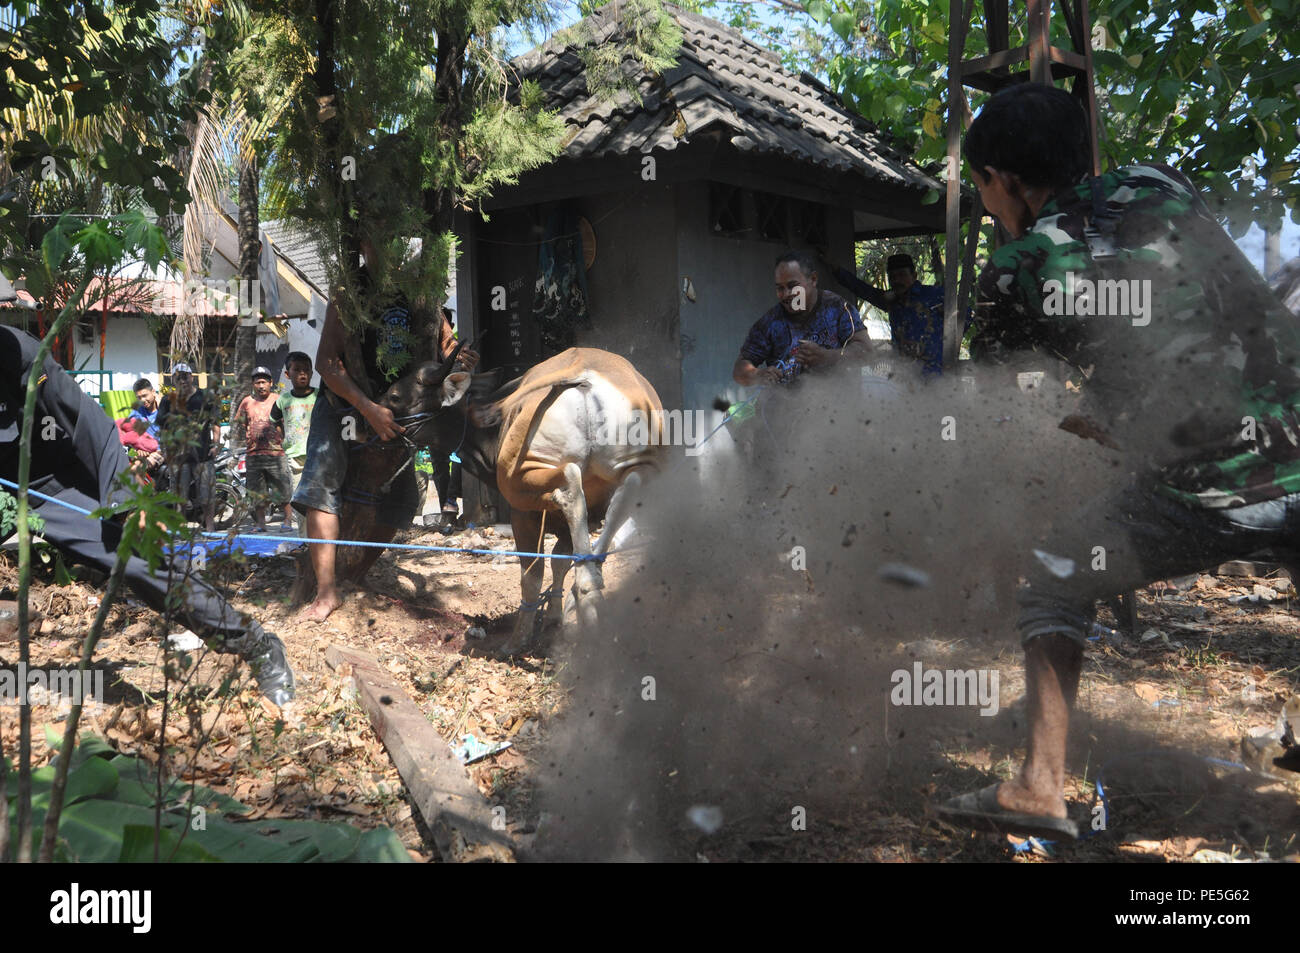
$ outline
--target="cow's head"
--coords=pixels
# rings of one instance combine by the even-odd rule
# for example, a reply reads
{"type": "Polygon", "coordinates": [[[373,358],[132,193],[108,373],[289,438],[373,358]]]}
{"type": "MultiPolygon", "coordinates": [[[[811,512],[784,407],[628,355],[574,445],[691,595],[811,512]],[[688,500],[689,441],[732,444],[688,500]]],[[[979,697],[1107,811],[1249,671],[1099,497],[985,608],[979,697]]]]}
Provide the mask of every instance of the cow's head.
{"type": "Polygon", "coordinates": [[[378,402],[391,409],[398,422],[406,426],[407,436],[417,444],[431,445],[432,434],[428,426],[433,418],[459,401],[468,387],[469,373],[451,371],[459,348],[444,361],[423,363],[390,386],[378,402]]]}

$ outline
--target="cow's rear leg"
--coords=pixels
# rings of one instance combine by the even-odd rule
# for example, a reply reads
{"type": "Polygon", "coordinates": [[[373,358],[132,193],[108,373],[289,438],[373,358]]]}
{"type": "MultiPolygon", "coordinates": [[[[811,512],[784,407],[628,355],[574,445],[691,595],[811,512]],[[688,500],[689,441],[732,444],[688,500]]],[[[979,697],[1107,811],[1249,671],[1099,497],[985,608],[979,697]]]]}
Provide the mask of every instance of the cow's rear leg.
{"type": "Polygon", "coordinates": [[[618,530],[627,520],[633,504],[633,499],[637,494],[642,484],[641,476],[635,470],[627,475],[611,497],[606,513],[606,519],[600,535],[593,548],[594,554],[603,554],[608,551],[618,530]]]}
{"type": "MultiPolygon", "coordinates": [[[[538,610],[541,606],[540,596],[544,572],[544,559],[534,557],[520,557],[521,571],[521,602],[512,634],[502,648],[502,652],[507,655],[516,654],[528,644],[534,633],[538,610]]],[[[544,553],[543,514],[537,511],[526,511],[512,507],[511,518],[516,547],[522,552],[544,553]]]]}
{"type": "MultiPolygon", "coordinates": [[[[576,463],[567,463],[563,469],[564,486],[553,490],[552,498],[559,507],[568,526],[574,556],[591,556],[591,549],[587,505],[583,491],[581,470],[576,463]]],[[[591,626],[596,623],[598,612],[597,605],[603,585],[603,578],[599,561],[587,560],[574,560],[575,590],[579,619],[584,626],[591,626]]]]}
{"type": "Polygon", "coordinates": [[[569,529],[562,519],[554,519],[557,540],[551,552],[551,565],[552,583],[549,593],[545,617],[546,624],[563,624],[565,617],[564,599],[566,577],[571,568],[572,559],[555,557],[569,555],[573,552],[569,529]]]}

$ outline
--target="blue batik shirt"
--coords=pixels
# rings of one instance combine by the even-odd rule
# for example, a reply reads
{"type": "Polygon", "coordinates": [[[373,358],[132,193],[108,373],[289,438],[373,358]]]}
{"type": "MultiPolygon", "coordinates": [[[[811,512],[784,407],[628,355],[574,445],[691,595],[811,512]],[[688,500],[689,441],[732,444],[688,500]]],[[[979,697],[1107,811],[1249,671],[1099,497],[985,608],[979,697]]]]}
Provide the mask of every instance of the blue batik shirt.
{"type": "Polygon", "coordinates": [[[927,286],[918,282],[913,284],[904,298],[891,303],[888,309],[892,343],[899,353],[922,362],[926,373],[941,373],[943,366],[943,321],[945,292],[943,286],[927,286]]]}
{"type": "Polygon", "coordinates": [[[807,340],[829,349],[842,349],[856,333],[866,333],[860,317],[841,296],[829,291],[819,290],[817,306],[804,324],[796,323],[779,303],[767,312],[751,327],[739,355],[755,366],[774,366],[780,370],[782,382],[791,382],[804,369],[791,358],[800,341],[807,340]]]}

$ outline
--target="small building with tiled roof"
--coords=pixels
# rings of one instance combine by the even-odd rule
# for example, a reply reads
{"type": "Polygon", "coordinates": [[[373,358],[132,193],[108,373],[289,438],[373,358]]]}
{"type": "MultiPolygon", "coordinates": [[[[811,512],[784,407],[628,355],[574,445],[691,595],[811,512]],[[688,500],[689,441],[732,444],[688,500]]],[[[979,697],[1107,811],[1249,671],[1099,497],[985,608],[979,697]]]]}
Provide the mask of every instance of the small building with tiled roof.
{"type": "MultiPolygon", "coordinates": [[[[569,344],[603,347],[624,355],[654,384],[667,408],[709,408],[719,395],[738,395],[730,371],[748,328],[775,303],[773,260],[787,248],[815,248],[835,263],[853,263],[855,240],[943,231],[943,205],[932,196],[943,185],[918,167],[890,137],[850,110],[814,76],[784,70],[779,57],[715,20],[666,4],[684,36],[675,67],[655,76],[625,60],[625,73],[637,90],[604,102],[589,93],[578,43],[609,41],[621,29],[615,4],[607,4],[577,26],[513,61],[520,80],[533,80],[570,128],[563,152],[554,163],[526,174],[484,203],[485,219],[467,214],[461,222],[460,305],[483,337],[484,367],[503,366],[515,374],[569,344]],[[577,300],[579,321],[565,309],[577,300]]],[[[822,273],[819,285],[850,296],[822,273]]]]}

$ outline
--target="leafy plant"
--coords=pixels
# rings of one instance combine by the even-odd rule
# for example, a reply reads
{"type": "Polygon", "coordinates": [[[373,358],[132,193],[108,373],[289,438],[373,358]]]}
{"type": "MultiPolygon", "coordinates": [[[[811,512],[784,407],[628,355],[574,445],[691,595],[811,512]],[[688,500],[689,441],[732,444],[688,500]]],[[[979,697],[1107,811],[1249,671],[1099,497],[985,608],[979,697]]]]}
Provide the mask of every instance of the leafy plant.
{"type": "MultiPolygon", "coordinates": [[[[347,823],[274,820],[251,822],[237,820],[250,809],[236,800],[200,785],[173,780],[158,791],[151,782],[155,768],[140,759],[119,754],[94,734],[85,734],[72,752],[55,846],[48,852],[55,862],[299,862],[411,862],[408,853],[390,828],[362,831],[347,823]],[[155,829],[155,810],[162,809],[161,825],[155,829]]],[[[61,752],[54,763],[32,773],[32,811],[36,820],[33,850],[41,848],[42,830],[61,752]]],[[[53,747],[62,743],[53,730],[47,728],[47,739],[53,747]]],[[[13,795],[5,808],[16,814],[13,795]]],[[[17,779],[7,762],[2,767],[17,779]]]]}
{"type": "MultiPolygon", "coordinates": [[[[17,517],[17,500],[9,493],[0,488],[0,538],[7,536],[15,530],[17,517]]],[[[38,533],[43,529],[44,521],[38,514],[29,512],[27,518],[31,533],[38,533]]]]}

